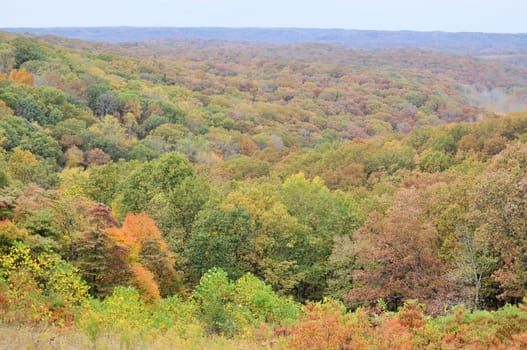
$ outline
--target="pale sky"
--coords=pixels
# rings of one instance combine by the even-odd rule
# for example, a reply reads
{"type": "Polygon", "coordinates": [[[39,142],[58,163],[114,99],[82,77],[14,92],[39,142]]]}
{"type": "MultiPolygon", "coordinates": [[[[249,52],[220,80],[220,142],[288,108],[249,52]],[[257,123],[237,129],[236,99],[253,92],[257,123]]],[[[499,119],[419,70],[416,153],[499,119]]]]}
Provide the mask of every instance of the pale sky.
{"type": "Polygon", "coordinates": [[[41,0],[2,0],[0,15],[0,27],[37,27],[128,26],[166,26],[183,27],[210,26],[233,27],[296,27],[395,30],[442,31],[464,31],[514,33],[527,33],[527,0],[346,0],[269,0],[261,1],[239,0],[41,0]]]}

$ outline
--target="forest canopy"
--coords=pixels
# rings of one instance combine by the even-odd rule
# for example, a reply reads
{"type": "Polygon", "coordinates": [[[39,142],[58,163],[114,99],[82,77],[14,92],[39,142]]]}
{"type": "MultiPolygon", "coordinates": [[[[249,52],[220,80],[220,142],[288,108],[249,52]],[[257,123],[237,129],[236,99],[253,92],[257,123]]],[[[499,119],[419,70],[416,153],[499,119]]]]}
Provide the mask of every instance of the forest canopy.
{"type": "Polygon", "coordinates": [[[319,44],[281,46],[195,41],[163,40],[113,45],[51,37],[37,37],[0,33],[0,327],[57,327],[81,334],[88,345],[112,347],[112,340],[128,348],[172,343],[188,349],[192,342],[210,346],[299,349],[376,348],[423,348],[431,344],[453,348],[521,348],[526,345],[527,241],[526,229],[527,115],[525,100],[526,68],[496,59],[405,49],[359,50],[319,44]]]}

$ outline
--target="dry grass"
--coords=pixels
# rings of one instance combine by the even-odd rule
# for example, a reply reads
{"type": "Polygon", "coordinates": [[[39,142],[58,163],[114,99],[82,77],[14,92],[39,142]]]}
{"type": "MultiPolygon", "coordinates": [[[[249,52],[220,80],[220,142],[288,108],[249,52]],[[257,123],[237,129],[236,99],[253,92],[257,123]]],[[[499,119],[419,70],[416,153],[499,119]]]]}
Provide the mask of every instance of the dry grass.
{"type": "Polygon", "coordinates": [[[0,350],[29,349],[48,350],[62,349],[66,350],[81,349],[90,349],[92,347],[88,338],[81,334],[70,329],[62,329],[51,327],[36,327],[32,328],[0,325],[0,350]]]}
{"type": "Polygon", "coordinates": [[[66,329],[51,327],[24,327],[0,325],[0,350],[16,350],[28,349],[43,350],[65,350],[86,349],[109,350],[117,349],[142,350],[188,349],[193,350],[242,350],[263,349],[259,345],[238,339],[235,340],[217,336],[213,337],[209,336],[205,337],[198,332],[194,334],[191,330],[185,337],[169,332],[161,336],[147,337],[143,339],[130,339],[126,341],[120,336],[111,334],[101,335],[94,344],[84,335],[75,329],[66,329]]]}

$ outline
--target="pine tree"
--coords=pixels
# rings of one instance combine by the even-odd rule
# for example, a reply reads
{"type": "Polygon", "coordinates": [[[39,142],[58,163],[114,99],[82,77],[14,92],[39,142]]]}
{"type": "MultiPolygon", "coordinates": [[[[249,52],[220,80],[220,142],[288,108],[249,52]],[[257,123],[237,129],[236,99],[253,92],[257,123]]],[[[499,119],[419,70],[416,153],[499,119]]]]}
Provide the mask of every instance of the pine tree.
{"type": "Polygon", "coordinates": [[[99,230],[93,230],[86,233],[75,245],[75,264],[90,287],[90,294],[96,297],[103,297],[111,294],[115,286],[126,286],[131,285],[134,274],[132,268],[124,259],[127,256],[129,249],[121,245],[115,244],[108,236],[106,232],[99,230]]]}

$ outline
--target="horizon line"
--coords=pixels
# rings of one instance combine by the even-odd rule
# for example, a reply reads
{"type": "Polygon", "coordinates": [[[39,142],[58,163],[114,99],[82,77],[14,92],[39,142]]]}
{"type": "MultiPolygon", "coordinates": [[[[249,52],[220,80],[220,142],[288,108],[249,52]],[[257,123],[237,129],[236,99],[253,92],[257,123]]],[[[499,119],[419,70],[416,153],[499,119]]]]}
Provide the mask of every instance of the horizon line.
{"type": "Polygon", "coordinates": [[[5,27],[0,27],[0,30],[32,30],[71,29],[116,29],[120,28],[147,29],[154,29],[158,28],[163,29],[222,29],[245,30],[249,29],[262,30],[323,30],[373,32],[401,32],[424,33],[466,34],[481,34],[504,35],[527,35],[527,32],[496,32],[474,31],[458,31],[436,30],[395,29],[361,29],[353,28],[331,27],[287,27],[277,26],[278,27],[257,26],[186,26],[142,25],[105,25],[101,26],[27,26],[5,27]]]}

